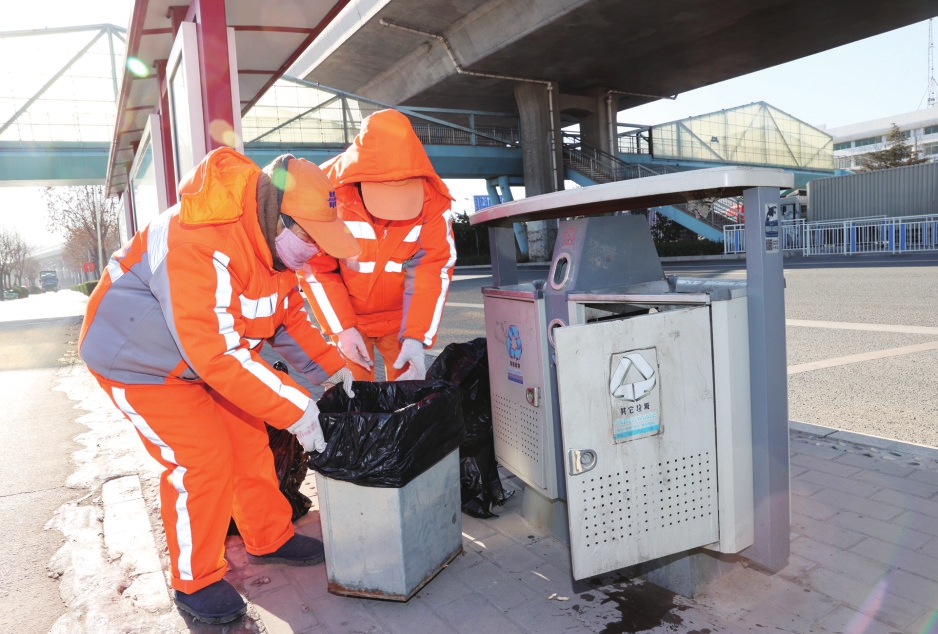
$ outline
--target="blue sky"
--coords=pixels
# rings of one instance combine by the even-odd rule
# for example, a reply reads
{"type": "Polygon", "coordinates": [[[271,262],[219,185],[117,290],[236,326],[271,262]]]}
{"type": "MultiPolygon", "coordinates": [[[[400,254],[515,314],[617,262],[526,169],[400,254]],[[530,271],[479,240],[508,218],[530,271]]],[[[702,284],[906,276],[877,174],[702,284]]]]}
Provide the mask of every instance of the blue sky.
{"type": "MultiPolygon", "coordinates": [[[[619,113],[619,121],[651,125],[759,101],[764,101],[812,125],[834,127],[924,109],[928,77],[928,25],[925,21],[802,59],[679,95],[676,99],[657,102],[619,113]]],[[[128,25],[132,0],[96,0],[92,2],[76,2],[72,0],[31,0],[5,9],[2,30],[11,30],[109,22],[123,26],[128,25]]],[[[35,189],[0,188],[0,227],[14,227],[31,244],[42,246],[58,241],[45,230],[44,212],[35,189]]],[[[471,209],[471,195],[486,193],[483,181],[449,181],[457,199],[456,210],[471,209]]],[[[779,38],[797,37],[797,27],[787,31],[780,29],[779,38]]],[[[520,197],[523,189],[512,189],[520,197]]]]}

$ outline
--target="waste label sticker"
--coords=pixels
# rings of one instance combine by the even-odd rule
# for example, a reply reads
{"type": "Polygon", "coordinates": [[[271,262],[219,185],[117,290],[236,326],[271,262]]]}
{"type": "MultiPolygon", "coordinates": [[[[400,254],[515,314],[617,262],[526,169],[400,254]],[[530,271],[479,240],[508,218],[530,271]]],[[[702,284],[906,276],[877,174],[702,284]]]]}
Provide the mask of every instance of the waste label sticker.
{"type": "Polygon", "coordinates": [[[661,433],[660,406],[660,380],[656,348],[650,348],[612,354],[610,362],[610,375],[609,389],[613,426],[613,435],[615,443],[625,442],[661,433]]]}
{"type": "Polygon", "coordinates": [[[564,232],[562,241],[565,246],[569,246],[573,244],[576,238],[576,227],[570,227],[564,232]]]}
{"type": "Polygon", "coordinates": [[[519,328],[515,325],[511,325],[508,329],[506,339],[506,346],[509,358],[508,380],[524,385],[523,376],[520,363],[523,351],[522,343],[519,328]]]}
{"type": "Polygon", "coordinates": [[[765,204],[765,249],[766,253],[779,252],[779,217],[777,204],[765,204]]]}

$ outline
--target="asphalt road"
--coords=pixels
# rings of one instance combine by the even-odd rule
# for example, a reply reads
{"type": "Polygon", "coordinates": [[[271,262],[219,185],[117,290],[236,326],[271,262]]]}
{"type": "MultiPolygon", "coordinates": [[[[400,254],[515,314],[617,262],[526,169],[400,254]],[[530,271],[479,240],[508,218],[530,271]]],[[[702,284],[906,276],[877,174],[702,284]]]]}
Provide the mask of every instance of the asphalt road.
{"type": "MultiPolygon", "coordinates": [[[[881,255],[854,257],[793,258],[785,259],[789,419],[938,447],[938,302],[938,253],[898,256],[881,255]]],[[[436,349],[440,349],[448,343],[484,336],[481,287],[492,283],[489,269],[461,269],[455,276],[436,349]]],[[[710,260],[664,263],[665,273],[681,276],[745,278],[745,260],[710,260]]],[[[546,278],[547,265],[534,269],[519,269],[520,282],[546,278]]]]}
{"type": "Polygon", "coordinates": [[[73,405],[63,393],[52,390],[56,373],[61,369],[68,350],[74,350],[81,317],[8,322],[0,322],[0,535],[0,632],[47,632],[65,610],[56,581],[47,576],[47,563],[64,541],[61,532],[43,528],[60,506],[78,495],[75,490],[66,488],[65,482],[72,469],[70,455],[80,447],[71,440],[85,429],[76,423],[73,405]]]}

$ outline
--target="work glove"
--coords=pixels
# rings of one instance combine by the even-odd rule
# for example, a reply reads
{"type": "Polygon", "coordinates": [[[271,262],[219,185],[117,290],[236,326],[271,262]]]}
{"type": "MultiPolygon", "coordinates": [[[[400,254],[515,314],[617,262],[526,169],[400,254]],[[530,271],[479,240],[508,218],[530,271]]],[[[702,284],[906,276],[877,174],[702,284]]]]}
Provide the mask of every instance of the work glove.
{"type": "Polygon", "coordinates": [[[346,358],[357,364],[369,369],[373,368],[374,363],[371,359],[362,337],[358,330],[354,327],[343,330],[338,334],[338,345],[339,349],[346,358]]]}
{"type": "Polygon", "coordinates": [[[349,398],[354,398],[355,394],[352,388],[353,376],[351,371],[345,366],[343,366],[337,371],[322,383],[322,386],[327,389],[341,383],[345,392],[349,398]]]}
{"type": "Polygon", "coordinates": [[[315,402],[311,398],[309,404],[300,419],[286,429],[294,434],[306,452],[324,452],[326,448],[326,444],[322,430],[319,423],[319,410],[315,402]]]}
{"type": "Polygon", "coordinates": [[[399,370],[409,363],[410,367],[395,380],[423,380],[426,376],[426,371],[423,343],[415,339],[405,338],[402,345],[401,351],[396,361],[394,362],[393,367],[399,370]]]}

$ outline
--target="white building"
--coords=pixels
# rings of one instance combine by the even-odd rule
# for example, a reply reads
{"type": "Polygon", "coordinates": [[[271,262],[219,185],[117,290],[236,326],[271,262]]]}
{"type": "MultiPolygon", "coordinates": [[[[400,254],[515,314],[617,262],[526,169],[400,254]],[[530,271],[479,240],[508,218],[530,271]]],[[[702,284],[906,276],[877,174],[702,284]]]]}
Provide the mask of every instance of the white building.
{"type": "Polygon", "coordinates": [[[895,123],[907,141],[919,150],[919,155],[933,162],[938,161],[938,106],[926,109],[824,130],[833,137],[834,161],[835,168],[850,170],[858,167],[857,157],[868,152],[881,150],[886,147],[886,138],[895,123]]]}

